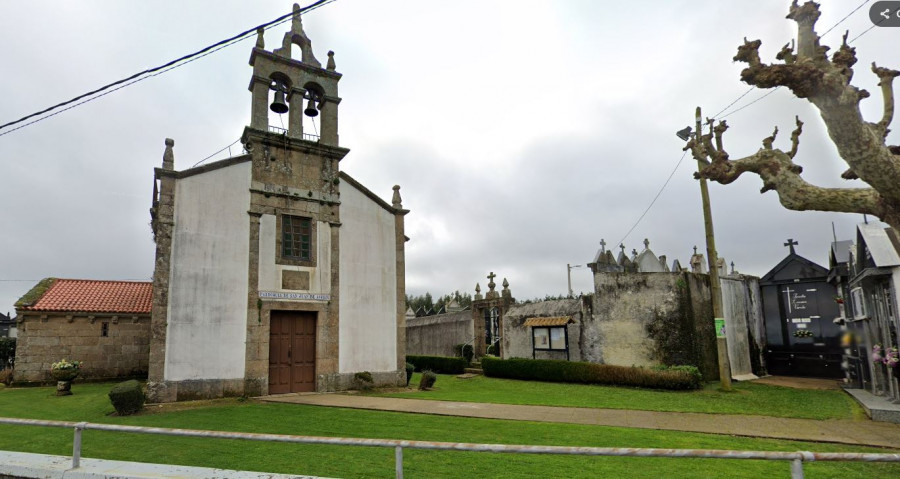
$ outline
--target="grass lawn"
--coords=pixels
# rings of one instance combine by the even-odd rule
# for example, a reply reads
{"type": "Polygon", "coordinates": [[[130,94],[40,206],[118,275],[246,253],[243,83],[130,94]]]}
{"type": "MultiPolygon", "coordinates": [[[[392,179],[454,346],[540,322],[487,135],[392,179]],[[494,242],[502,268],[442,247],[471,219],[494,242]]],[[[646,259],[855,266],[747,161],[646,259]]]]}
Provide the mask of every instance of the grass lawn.
{"type": "MultiPolygon", "coordinates": [[[[593,426],[491,420],[263,403],[230,399],[155,408],[135,417],[114,417],[106,395],[113,384],[74,384],[72,397],[56,397],[54,388],[0,389],[0,416],[111,423],[150,426],[310,435],[406,439],[436,441],[612,447],[696,448],[795,451],[848,451],[894,452],[879,449],[690,433],[593,426]]],[[[83,457],[338,477],[393,477],[393,451],[385,448],[372,448],[262,443],[234,440],[203,439],[85,431],[83,457]]],[[[404,457],[406,477],[593,477],[788,477],[789,465],[785,462],[691,459],[578,457],[405,450],[404,457]]],[[[66,455],[71,454],[72,431],[68,430],[18,426],[0,426],[0,449],[66,455]]],[[[895,477],[900,471],[898,465],[851,463],[815,463],[804,466],[808,478],[895,477]]]]}
{"type": "MultiPolygon", "coordinates": [[[[808,419],[860,419],[866,416],[855,401],[844,392],[833,390],[805,390],[745,382],[733,382],[733,392],[721,392],[717,382],[706,385],[704,389],[695,391],[669,391],[610,386],[523,381],[479,376],[468,379],[459,379],[452,375],[439,375],[434,390],[426,392],[415,390],[372,393],[380,396],[490,403],[579,407],[660,411],[758,415],[808,419]]],[[[415,373],[410,383],[412,387],[418,384],[420,374],[415,373]]]]}

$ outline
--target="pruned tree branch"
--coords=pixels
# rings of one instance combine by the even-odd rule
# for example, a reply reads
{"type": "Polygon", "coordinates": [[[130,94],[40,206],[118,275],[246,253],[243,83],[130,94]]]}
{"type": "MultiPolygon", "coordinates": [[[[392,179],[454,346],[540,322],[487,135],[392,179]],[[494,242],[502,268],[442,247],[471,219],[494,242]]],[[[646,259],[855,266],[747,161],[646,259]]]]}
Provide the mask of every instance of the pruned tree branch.
{"type": "Polygon", "coordinates": [[[799,143],[799,138],[802,133],[803,122],[799,120],[799,116],[795,116],[796,127],[791,136],[792,147],[788,155],[792,160],[798,151],[799,143]]]}
{"type": "Polygon", "coordinates": [[[893,80],[895,77],[900,76],[900,71],[890,69],[882,67],[877,67],[875,61],[872,64],[872,70],[879,78],[879,85],[882,91],[884,110],[883,116],[878,125],[882,132],[883,137],[886,137],[889,131],[888,127],[892,122],[894,111],[893,80]]]}
{"type": "Polygon", "coordinates": [[[793,43],[784,45],[776,57],[783,63],[767,64],[761,60],[759,52],[761,41],[745,39],[733,59],[748,64],[740,74],[743,81],[759,88],[787,87],[795,96],[806,99],[817,107],[840,156],[850,166],[841,176],[847,179],[860,179],[871,187],[862,189],[824,188],[809,184],[800,177],[803,168],[792,162],[798,152],[803,123],[795,117],[796,127],[791,135],[791,149],[787,152],[773,147],[779,129],[763,140],[763,147],[755,154],[736,160],[730,160],[722,145],[722,134],[728,127],[721,122],[706,135],[702,134],[686,147],[701,164],[701,171],[695,175],[725,184],[732,182],[745,172],[757,174],[763,181],[762,192],[776,190],[783,205],[789,209],[804,210],[840,211],[873,214],[900,230],[900,146],[885,145],[894,111],[893,79],[900,75],[898,71],[872,65],[872,71],[878,76],[884,103],[884,111],[879,123],[868,123],[861,117],[860,102],[870,94],[852,85],[853,68],[857,61],[856,50],[848,44],[849,31],[844,33],[842,44],[829,59],[829,48],[820,44],[820,38],[815,29],[820,13],[818,4],[808,1],[801,5],[794,0],[786,17],[797,23],[796,50],[793,43]]]}

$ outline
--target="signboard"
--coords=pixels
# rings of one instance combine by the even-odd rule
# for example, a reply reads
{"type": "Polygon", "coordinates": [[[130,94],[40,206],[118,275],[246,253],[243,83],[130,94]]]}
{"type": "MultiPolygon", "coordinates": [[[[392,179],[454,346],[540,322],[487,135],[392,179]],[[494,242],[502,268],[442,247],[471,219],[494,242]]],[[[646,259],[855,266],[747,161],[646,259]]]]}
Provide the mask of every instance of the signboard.
{"type": "Polygon", "coordinates": [[[299,293],[283,292],[260,291],[258,296],[262,299],[275,299],[298,300],[330,301],[330,295],[326,294],[299,293]]]}
{"type": "Polygon", "coordinates": [[[726,338],[725,329],[725,318],[715,318],[715,322],[716,338],[726,338]]]}

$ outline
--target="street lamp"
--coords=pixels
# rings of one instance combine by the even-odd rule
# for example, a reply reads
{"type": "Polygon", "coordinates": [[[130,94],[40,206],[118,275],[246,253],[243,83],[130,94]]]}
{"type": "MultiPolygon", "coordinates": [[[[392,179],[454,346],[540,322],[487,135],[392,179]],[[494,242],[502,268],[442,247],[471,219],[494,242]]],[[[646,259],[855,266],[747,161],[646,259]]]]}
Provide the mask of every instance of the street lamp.
{"type": "Polygon", "coordinates": [[[575,268],[583,267],[584,265],[580,264],[576,265],[567,264],[568,287],[568,293],[569,297],[574,297],[574,294],[572,289],[571,276],[571,270],[575,268]]]}

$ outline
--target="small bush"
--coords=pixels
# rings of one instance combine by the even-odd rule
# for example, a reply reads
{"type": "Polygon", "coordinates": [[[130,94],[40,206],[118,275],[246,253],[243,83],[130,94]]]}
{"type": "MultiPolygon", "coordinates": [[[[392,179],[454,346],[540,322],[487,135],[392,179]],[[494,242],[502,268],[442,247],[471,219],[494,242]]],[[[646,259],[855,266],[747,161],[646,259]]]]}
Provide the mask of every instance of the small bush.
{"type": "Polygon", "coordinates": [[[16,347],[16,338],[10,338],[0,337],[0,370],[10,368],[14,366],[16,347]]]}
{"type": "Polygon", "coordinates": [[[415,366],[411,363],[407,362],[405,366],[406,370],[406,382],[407,388],[409,385],[411,380],[412,374],[413,374],[415,370],[415,366]]]}
{"type": "Polygon", "coordinates": [[[133,414],[141,410],[144,406],[145,398],[141,385],[137,380],[130,380],[118,384],[112,388],[108,395],[117,413],[121,416],[133,414]]]}
{"type": "Polygon", "coordinates": [[[698,371],[691,366],[670,367],[665,370],[658,370],[581,362],[573,362],[557,360],[509,359],[504,360],[485,356],[482,360],[482,368],[486,376],[539,381],[613,385],[675,390],[699,389],[702,385],[698,371]]]}
{"type": "Polygon", "coordinates": [[[443,374],[459,374],[463,373],[467,363],[465,359],[461,357],[421,356],[410,355],[406,357],[407,362],[412,363],[415,367],[415,371],[422,371],[427,370],[443,374]]]}
{"type": "Polygon", "coordinates": [[[493,343],[487,348],[486,353],[489,355],[500,357],[500,342],[498,341],[493,343]]]}
{"type": "Polygon", "coordinates": [[[374,385],[374,380],[371,372],[367,371],[359,372],[354,374],[353,387],[358,390],[367,391],[371,389],[374,385]]]}
{"type": "Polygon", "coordinates": [[[12,368],[8,368],[0,370],[0,384],[4,384],[6,386],[11,386],[13,379],[13,374],[14,372],[12,368]]]}
{"type": "Polygon", "coordinates": [[[426,370],[427,371],[423,371],[422,376],[420,380],[419,387],[420,390],[427,390],[432,388],[436,381],[437,376],[434,372],[426,370]]]}
{"type": "Polygon", "coordinates": [[[470,365],[474,356],[474,349],[472,344],[457,344],[454,348],[456,355],[465,359],[468,365],[470,365]]]}

